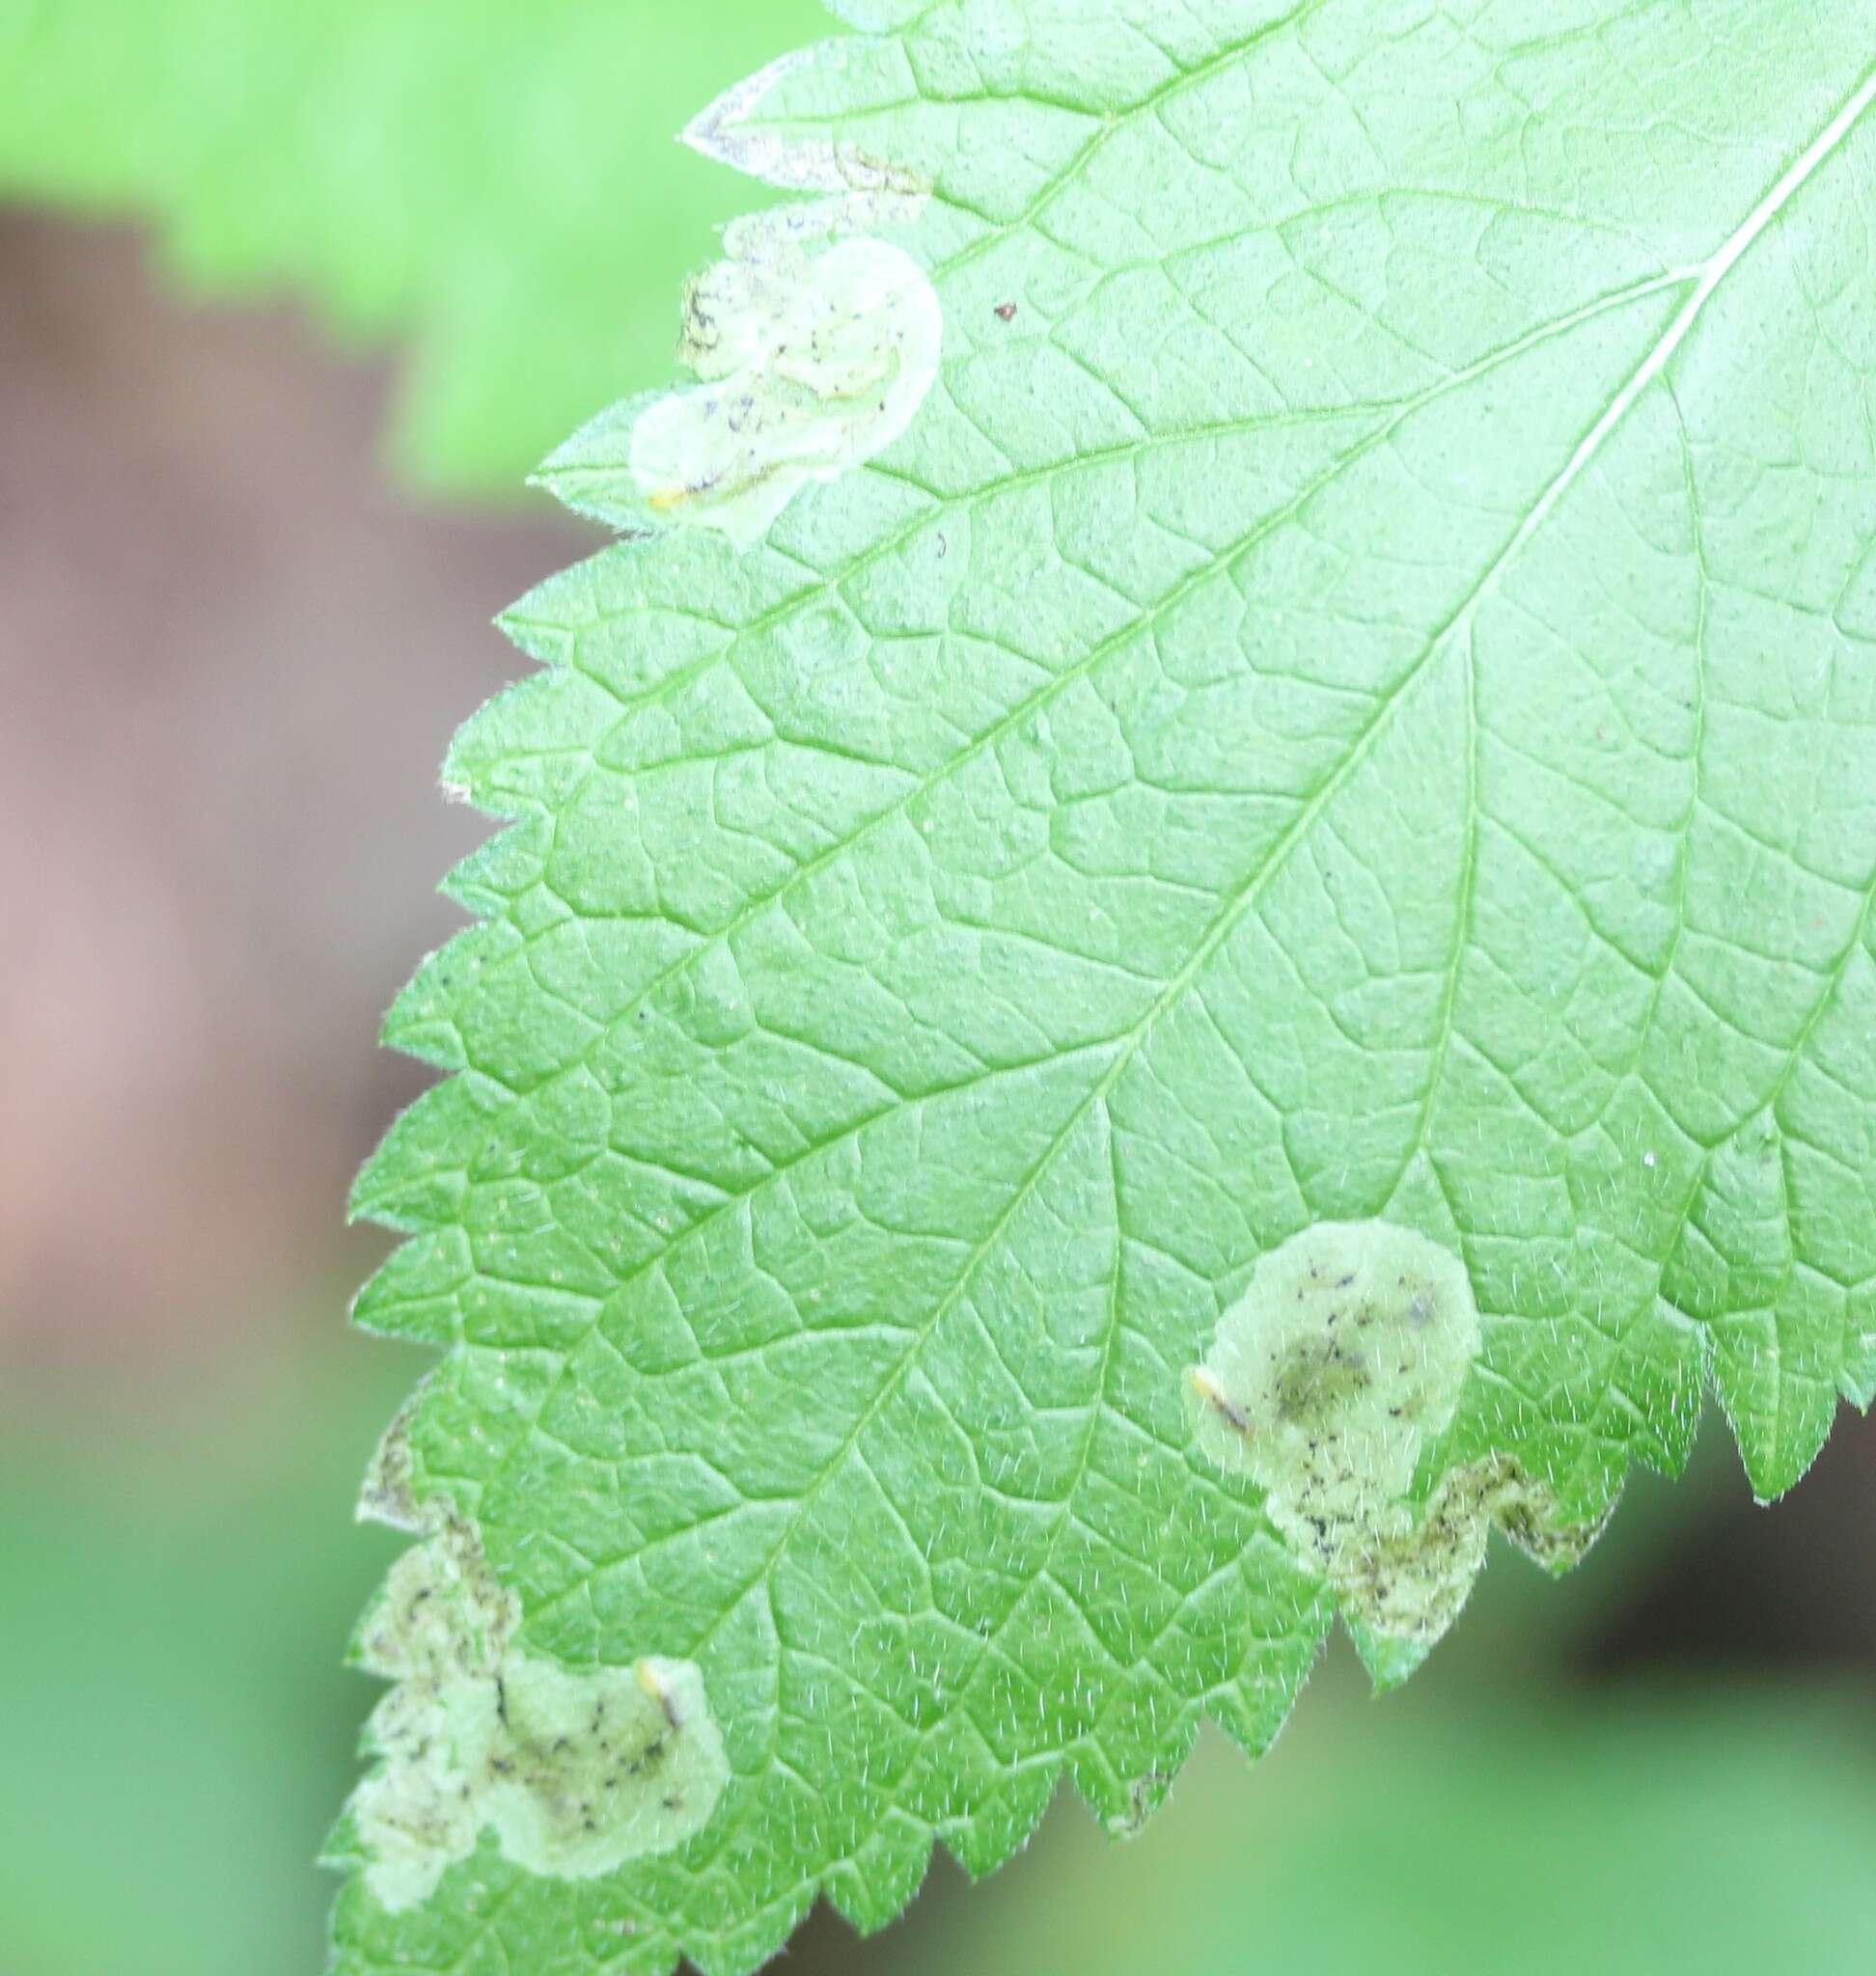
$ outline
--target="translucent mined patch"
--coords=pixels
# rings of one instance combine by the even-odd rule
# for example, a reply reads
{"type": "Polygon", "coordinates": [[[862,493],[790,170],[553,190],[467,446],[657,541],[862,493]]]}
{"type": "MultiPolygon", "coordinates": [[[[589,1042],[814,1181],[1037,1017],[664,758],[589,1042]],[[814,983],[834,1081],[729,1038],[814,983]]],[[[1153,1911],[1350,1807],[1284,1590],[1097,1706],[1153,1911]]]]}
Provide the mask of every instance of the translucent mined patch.
{"type": "Polygon", "coordinates": [[[1488,1528],[1495,1520],[1526,1549],[1552,1567],[1576,1560],[1597,1529],[1562,1523],[1555,1496],[1505,1455],[1448,1468],[1423,1505],[1407,1500],[1425,1448],[1450,1425],[1481,1342],[1478,1315],[1463,1262],[1423,1235],[1379,1221],[1314,1223],[1262,1257],[1248,1291],[1222,1319],[1209,1356],[1188,1373],[1194,1429],[1200,1447],[1220,1468],[1248,1475],[1264,1489],[1270,1522],[1305,1566],[1331,1584],[1357,1637],[1429,1647],[1456,1618],[1483,1560],[1488,1528]]]}
{"type": "MultiPolygon", "coordinates": [[[[582,1880],[606,1873],[632,1857],[670,1850],[704,1827],[729,1780],[728,1763],[698,1667],[687,1661],[647,1657],[626,1668],[568,1669],[517,1644],[520,1607],[490,1572],[471,1519],[435,1516],[428,1535],[400,1559],[359,1631],[359,1662],[394,1683],[371,1718],[367,1737],[380,1763],[351,1798],[350,1812],[372,1895],[393,1912],[428,1899],[449,1864],[471,1853],[483,1829],[492,1829],[505,1856],[537,1875],[582,1880]]],[[[407,1455],[400,1427],[393,1429],[367,1483],[364,1508],[402,1523],[417,1515],[407,1487],[407,1455]]]]}
{"type": "Polygon", "coordinates": [[[908,426],[937,374],[943,319],[935,292],[920,265],[896,246],[866,236],[817,244],[811,230],[778,224],[740,233],[732,243],[744,251],[698,276],[687,294],[682,353],[701,382],[650,402],[633,425],[629,448],[630,472],[648,508],[666,521],[718,528],[742,546],[757,539],[808,481],[831,480],[878,453],[908,426]]]}

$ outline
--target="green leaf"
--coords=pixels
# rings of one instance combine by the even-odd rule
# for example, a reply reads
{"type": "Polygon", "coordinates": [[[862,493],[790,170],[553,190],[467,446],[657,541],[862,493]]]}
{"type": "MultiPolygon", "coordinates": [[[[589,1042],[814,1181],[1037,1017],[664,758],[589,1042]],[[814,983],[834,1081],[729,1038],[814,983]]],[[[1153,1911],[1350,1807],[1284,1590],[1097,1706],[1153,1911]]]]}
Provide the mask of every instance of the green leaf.
{"type": "Polygon", "coordinates": [[[155,221],[171,269],[189,291],[223,296],[285,288],[307,298],[346,338],[400,338],[410,353],[394,443],[400,467],[426,485],[506,496],[546,448],[632,380],[670,373],[670,296],[739,199],[735,180],[670,142],[675,112],[817,28],[814,0],[0,0],[0,194],[155,221]]]}
{"type": "Polygon", "coordinates": [[[1153,1808],[1207,1715],[1253,1752],[1274,1737],[1338,1608],[1382,1683],[1402,1679],[1456,1613],[1494,1523],[1552,1569],[1581,1554],[1637,1462],[1678,1470],[1711,1386],[1764,1496],[1788,1488],[1876,1374],[1876,41],[1865,6],[1444,0],[855,0],[876,34],[830,42],[702,120],[698,142],[824,201],[737,229],[686,310],[696,387],[619,407],[548,462],[547,481],[632,534],[517,605],[508,629],[544,667],[463,729],[447,779],[511,825],[452,881],[482,922],[421,971],[386,1035],[455,1076],[411,1111],[359,1181],[357,1208],[409,1236],[361,1299],[363,1324],[448,1348],[374,1472],[369,1506],[423,1533],[412,1573],[456,1604],[448,1652],[391,1637],[386,1764],[334,1843],[362,1871],[338,1910],[341,1970],[752,1968],[822,1893],[867,1928],[899,1910],[939,1839],[975,1873],[1009,1856],[1065,1774],[1117,1830],[1153,1808]],[[691,1670],[708,1720],[602,1793],[531,1755],[543,1803],[633,1852],[589,1877],[517,1866],[480,1754],[510,1655],[598,1684],[646,1664],[691,1670]],[[423,1854],[424,1899],[386,1863],[400,1777],[471,1805],[423,1854]],[[689,1837],[660,1827],[638,1778],[666,1762],[704,1774],[710,1735],[727,1758],[721,1794],[689,1837]]]}

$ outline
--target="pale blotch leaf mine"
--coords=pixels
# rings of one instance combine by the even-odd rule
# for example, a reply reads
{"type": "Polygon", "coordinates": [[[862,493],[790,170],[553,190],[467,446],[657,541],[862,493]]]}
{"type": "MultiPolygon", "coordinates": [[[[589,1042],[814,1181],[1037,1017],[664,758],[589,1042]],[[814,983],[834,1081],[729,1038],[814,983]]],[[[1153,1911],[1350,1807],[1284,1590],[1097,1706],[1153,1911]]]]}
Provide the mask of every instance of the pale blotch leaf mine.
{"type": "Polygon", "coordinates": [[[1425,1236],[1385,1221],[1314,1223],[1262,1256],[1247,1293],[1223,1316],[1207,1359],[1188,1372],[1193,1425],[1200,1447],[1220,1468],[1249,1476],[1265,1491],[1266,1515],[1301,1564],[1334,1587],[1343,1617],[1379,1679],[1407,1672],[1456,1618],[1483,1561],[1488,1528],[1495,1522],[1537,1560],[1557,1569],[1577,1559],[1601,1527],[1566,1523],[1553,1492],[1502,1453],[1452,1466],[1417,1490],[1423,1459],[1452,1423],[1480,1347],[1479,1316],[1463,1262],[1425,1236]]]}
{"type": "Polygon", "coordinates": [[[371,1717],[367,1740],[379,1764],[355,1791],[348,1809],[370,1891],[385,1909],[399,1912],[429,1898],[449,1864],[468,1856],[486,1828],[509,1859],[538,1876],[581,1880],[608,1873],[628,1859],[676,1848],[708,1823],[728,1780],[729,1763],[696,1665],[649,1656],[627,1667],[569,1669],[519,1645],[520,1604],[493,1577],[473,1519],[412,1501],[401,1425],[393,1428],[367,1482],[360,1513],[428,1532],[397,1564],[357,1634],[356,1660],[394,1684],[371,1717]]]}
{"type": "Polygon", "coordinates": [[[682,353],[701,382],[654,400],[640,413],[630,434],[630,469],[648,508],[660,520],[717,528],[741,547],[759,539],[797,492],[812,480],[829,480],[874,456],[906,429],[936,376],[942,338],[941,309],[926,275],[905,252],[879,239],[848,236],[818,248],[786,223],[731,231],[730,243],[742,251],[695,279],[686,297],[682,353]]]}
{"type": "Polygon", "coordinates": [[[636,413],[627,448],[631,479],[653,520],[717,529],[741,547],[756,541],[808,482],[832,480],[878,454],[908,427],[937,374],[943,338],[942,311],[932,285],[918,261],[872,233],[916,218],[929,195],[921,179],[852,146],[763,127],[760,106],[804,60],[789,56],[720,97],[684,133],[693,149],[771,183],[821,197],[739,221],[725,232],[726,258],[693,280],[686,295],[679,355],[700,382],[653,399],[636,413]]]}

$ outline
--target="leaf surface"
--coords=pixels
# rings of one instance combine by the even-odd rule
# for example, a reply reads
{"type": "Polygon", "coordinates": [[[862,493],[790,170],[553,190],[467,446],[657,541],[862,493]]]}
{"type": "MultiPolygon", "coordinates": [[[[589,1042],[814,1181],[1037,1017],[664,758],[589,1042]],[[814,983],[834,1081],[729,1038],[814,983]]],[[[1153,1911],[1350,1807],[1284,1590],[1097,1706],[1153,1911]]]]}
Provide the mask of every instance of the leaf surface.
{"type": "Polygon", "coordinates": [[[701,1670],[730,1778],[702,1831],[593,1880],[527,1875],[485,1833],[424,1906],[392,1913],[356,1880],[339,1908],[340,1969],[748,1970],[823,1892],[863,1927],[900,1909],[939,1839],[976,1872],[1009,1856],[1065,1774],[1121,1830],[1157,1803],[1206,1715],[1254,1752],[1274,1737],[1339,1605],[1379,1680],[1403,1676],[1451,1615],[1492,1519],[1556,1567],[1581,1551],[1637,1461],[1676,1471],[1712,1388],[1763,1496],[1787,1489],[1876,1375],[1876,34],[1864,6],[1529,0],[849,0],[857,26],[704,122],[712,148],[839,205],[749,233],[693,297],[688,340],[704,397],[632,400],[548,462],[548,483],[635,534],[525,598],[507,627],[543,668],[462,730],[447,778],[510,825],[452,882],[482,922],[427,966],[389,1018],[388,1040],[455,1074],[408,1113],[359,1182],[357,1208],[408,1236],[361,1300],[362,1323],[448,1348],[399,1431],[399,1511],[422,1528],[469,1526],[530,1653],[582,1670],[661,1657],[701,1670]],[[1346,1472],[1267,1468],[1340,1388],[1276,1353],[1319,1264],[1391,1341],[1434,1327],[1410,1393],[1363,1347],[1363,1412],[1306,1443],[1346,1472]],[[942,357],[919,376],[924,281],[942,316],[942,357]],[[1465,1572],[1429,1591],[1431,1531],[1465,1572]],[[834,278],[834,235],[878,244],[834,278]]]}

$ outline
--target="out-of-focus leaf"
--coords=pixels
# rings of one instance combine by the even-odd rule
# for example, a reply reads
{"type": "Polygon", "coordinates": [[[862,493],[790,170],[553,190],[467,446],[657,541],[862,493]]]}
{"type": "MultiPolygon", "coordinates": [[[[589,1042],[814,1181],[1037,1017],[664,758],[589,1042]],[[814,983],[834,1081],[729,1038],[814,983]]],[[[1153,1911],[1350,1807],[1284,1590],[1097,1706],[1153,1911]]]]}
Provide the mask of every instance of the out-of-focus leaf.
{"type": "Polygon", "coordinates": [[[0,195],[152,220],[180,281],[205,296],[290,291],[349,336],[399,340],[407,349],[397,457],[418,480],[450,490],[510,494],[550,445],[630,384],[670,372],[678,280],[707,254],[710,226],[748,206],[747,189],[672,141],[679,112],[825,24],[810,0],[0,0],[0,195]]]}

